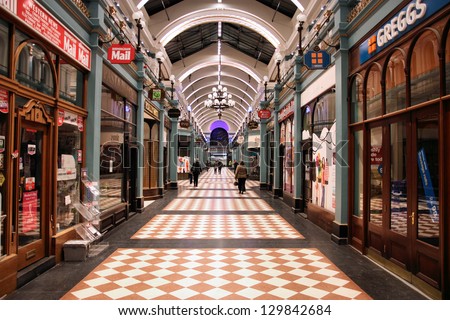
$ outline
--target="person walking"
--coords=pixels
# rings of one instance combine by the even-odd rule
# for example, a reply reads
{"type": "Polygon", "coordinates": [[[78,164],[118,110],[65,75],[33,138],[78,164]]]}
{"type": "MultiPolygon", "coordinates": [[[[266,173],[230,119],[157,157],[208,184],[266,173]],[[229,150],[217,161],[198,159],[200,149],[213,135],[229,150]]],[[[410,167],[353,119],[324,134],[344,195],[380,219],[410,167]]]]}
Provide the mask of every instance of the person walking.
{"type": "Polygon", "coordinates": [[[238,162],[235,160],[233,164],[233,169],[235,173],[236,171],[236,169],[238,165],[238,162]]]}
{"type": "Polygon", "coordinates": [[[197,158],[193,165],[191,169],[192,175],[193,177],[194,187],[197,187],[198,185],[198,179],[201,172],[201,166],[198,159],[197,158]]]}
{"type": "Polygon", "coordinates": [[[248,174],[247,169],[245,166],[243,161],[241,161],[239,165],[236,168],[235,175],[235,179],[239,180],[238,181],[238,185],[239,193],[241,194],[245,193],[246,189],[245,185],[248,174]]]}
{"type": "Polygon", "coordinates": [[[220,160],[218,163],[218,173],[221,174],[222,166],[223,168],[223,164],[220,160]]]}

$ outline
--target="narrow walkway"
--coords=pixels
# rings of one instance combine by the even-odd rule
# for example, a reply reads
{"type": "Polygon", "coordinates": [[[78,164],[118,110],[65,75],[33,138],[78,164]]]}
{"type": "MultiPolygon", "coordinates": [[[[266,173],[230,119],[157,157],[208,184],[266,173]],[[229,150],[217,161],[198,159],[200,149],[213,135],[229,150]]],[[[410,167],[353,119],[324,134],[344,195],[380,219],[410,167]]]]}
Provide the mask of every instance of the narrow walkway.
{"type": "Polygon", "coordinates": [[[240,195],[233,183],[233,172],[224,168],[221,174],[214,174],[212,170],[202,173],[197,189],[187,181],[179,182],[179,191],[168,191],[163,198],[152,203],[145,212],[130,219],[105,237],[104,242],[110,244],[106,250],[84,262],[65,262],[55,267],[10,295],[6,299],[118,299],[185,300],[189,299],[206,300],[256,299],[273,300],[286,299],[293,300],[316,299],[425,299],[420,294],[348,246],[339,246],[332,242],[329,235],[305,219],[293,213],[282,201],[273,199],[270,193],[259,190],[259,181],[247,181],[247,192],[240,195]]]}

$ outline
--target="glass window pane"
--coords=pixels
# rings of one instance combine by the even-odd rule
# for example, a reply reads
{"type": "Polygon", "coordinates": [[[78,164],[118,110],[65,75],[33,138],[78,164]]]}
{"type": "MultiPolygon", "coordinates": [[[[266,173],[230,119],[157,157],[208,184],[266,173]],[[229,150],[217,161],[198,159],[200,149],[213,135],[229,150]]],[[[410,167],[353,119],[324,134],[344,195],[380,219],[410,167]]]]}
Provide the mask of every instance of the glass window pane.
{"type": "Polygon", "coordinates": [[[388,65],[386,72],[386,112],[388,113],[403,109],[406,107],[406,90],[405,85],[406,81],[405,72],[405,63],[404,58],[400,51],[396,50],[392,55],[389,60],[388,65]]]}
{"type": "Polygon", "coordinates": [[[23,85],[35,90],[51,96],[54,96],[54,79],[51,66],[56,59],[55,54],[50,54],[50,61],[40,46],[34,43],[30,43],[24,47],[20,53],[16,71],[16,79],[23,85]]]}
{"type": "Polygon", "coordinates": [[[439,151],[439,125],[438,118],[433,115],[432,117],[419,120],[417,124],[417,143],[418,179],[417,183],[418,187],[417,211],[418,215],[418,221],[417,225],[418,231],[418,238],[423,241],[435,246],[439,246],[439,151]]]}
{"type": "Polygon", "coordinates": [[[381,73],[377,67],[372,67],[369,72],[367,80],[366,89],[367,113],[367,119],[377,117],[382,115],[381,84],[381,73]]]}
{"type": "Polygon", "coordinates": [[[364,150],[363,131],[358,131],[354,133],[354,166],[353,170],[354,180],[354,206],[353,215],[359,217],[363,218],[363,198],[364,194],[363,181],[363,171],[364,163],[363,148],[364,150]]]}
{"type": "Polygon", "coordinates": [[[407,233],[407,198],[406,161],[407,157],[406,136],[406,125],[402,122],[390,124],[390,156],[391,160],[390,177],[391,194],[390,199],[390,228],[394,231],[404,235],[407,233]]]}
{"type": "Polygon", "coordinates": [[[60,66],[60,98],[70,102],[78,106],[82,106],[84,75],[83,73],[65,61],[61,59],[60,66]]]}
{"type": "Polygon", "coordinates": [[[100,162],[100,210],[104,210],[120,203],[124,201],[124,195],[122,183],[124,176],[123,161],[123,150],[125,123],[124,121],[113,116],[105,112],[102,112],[101,131],[100,162]]]}
{"type": "Polygon", "coordinates": [[[446,93],[447,95],[450,94],[450,32],[448,32],[447,35],[446,45],[445,56],[445,64],[446,82],[446,93]]]}
{"type": "Polygon", "coordinates": [[[382,195],[383,191],[382,176],[383,169],[382,164],[383,164],[382,149],[382,127],[377,127],[370,130],[370,176],[370,204],[369,202],[370,222],[378,225],[382,225],[382,216],[383,200],[382,195]]]}
{"type": "Polygon", "coordinates": [[[8,24],[2,21],[0,21],[0,48],[2,48],[2,53],[0,56],[0,74],[5,75],[3,76],[8,76],[9,64],[9,28],[8,24]]]}
{"type": "MultiPolygon", "coordinates": [[[[7,189],[7,183],[3,183],[0,187],[0,191],[2,195],[0,204],[2,208],[0,212],[0,258],[7,253],[6,248],[6,210],[4,209],[6,205],[6,195],[8,194],[7,189]]],[[[8,176],[5,171],[8,159],[5,155],[5,151],[7,147],[6,144],[7,141],[6,138],[8,130],[8,114],[2,113],[0,111],[0,148],[3,150],[0,154],[0,173],[4,176],[8,176]]]]}
{"type": "Polygon", "coordinates": [[[434,33],[430,31],[426,31],[417,42],[412,55],[411,66],[411,106],[439,97],[440,88],[439,57],[438,58],[439,43],[434,33]]]}
{"type": "MultiPolygon", "coordinates": [[[[78,211],[72,206],[76,202],[80,200],[80,178],[81,146],[81,134],[76,123],[68,122],[64,122],[58,129],[58,167],[57,186],[58,190],[57,197],[57,207],[56,226],[57,232],[62,231],[78,223],[79,217],[78,211]]],[[[64,118],[75,118],[78,116],[67,117],[67,111],[64,118]]]]}
{"type": "Polygon", "coordinates": [[[362,91],[363,87],[362,85],[363,81],[361,76],[357,75],[352,82],[351,91],[351,122],[354,123],[358,122],[363,120],[363,93],[362,91]]]}

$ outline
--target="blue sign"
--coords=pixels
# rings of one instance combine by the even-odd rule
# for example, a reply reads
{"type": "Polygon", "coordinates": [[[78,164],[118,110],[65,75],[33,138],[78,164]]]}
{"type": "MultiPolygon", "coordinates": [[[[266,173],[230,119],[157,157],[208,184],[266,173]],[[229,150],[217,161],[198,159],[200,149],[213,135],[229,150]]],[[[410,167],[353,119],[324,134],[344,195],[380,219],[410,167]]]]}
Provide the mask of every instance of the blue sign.
{"type": "Polygon", "coordinates": [[[433,219],[436,218],[439,214],[438,200],[435,195],[432,183],[431,177],[428,166],[424,149],[422,147],[418,153],[418,162],[419,172],[422,182],[429,212],[433,215],[433,219]]]}
{"type": "Polygon", "coordinates": [[[307,51],[304,56],[304,63],[308,69],[327,69],[330,64],[330,57],[329,53],[324,50],[321,50],[317,51],[307,51]]]}
{"type": "Polygon", "coordinates": [[[450,0],[442,0],[438,1],[434,0],[413,0],[403,8],[377,31],[366,39],[359,47],[360,64],[362,64],[381,51],[395,41],[435,13],[450,3],[450,0]]]}

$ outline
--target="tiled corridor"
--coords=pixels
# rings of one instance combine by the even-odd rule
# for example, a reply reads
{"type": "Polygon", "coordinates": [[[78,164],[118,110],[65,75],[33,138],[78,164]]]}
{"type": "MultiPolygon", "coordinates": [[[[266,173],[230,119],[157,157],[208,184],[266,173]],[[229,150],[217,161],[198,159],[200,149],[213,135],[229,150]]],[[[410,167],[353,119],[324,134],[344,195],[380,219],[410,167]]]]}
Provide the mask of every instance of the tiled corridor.
{"type": "Polygon", "coordinates": [[[426,298],[409,286],[376,265],[349,246],[340,246],[332,242],[329,235],[305,219],[292,213],[289,207],[268,192],[259,190],[259,181],[247,181],[247,192],[241,195],[233,184],[233,173],[226,168],[219,176],[211,170],[202,174],[197,189],[187,181],[179,181],[179,189],[166,192],[164,198],[151,203],[142,214],[136,215],[104,237],[103,243],[108,245],[104,251],[84,262],[66,262],[58,265],[9,295],[7,299],[130,299],[173,300],[180,299],[215,300],[238,300],[257,299],[272,300],[287,299],[291,300],[320,299],[422,299],[426,298]]]}

